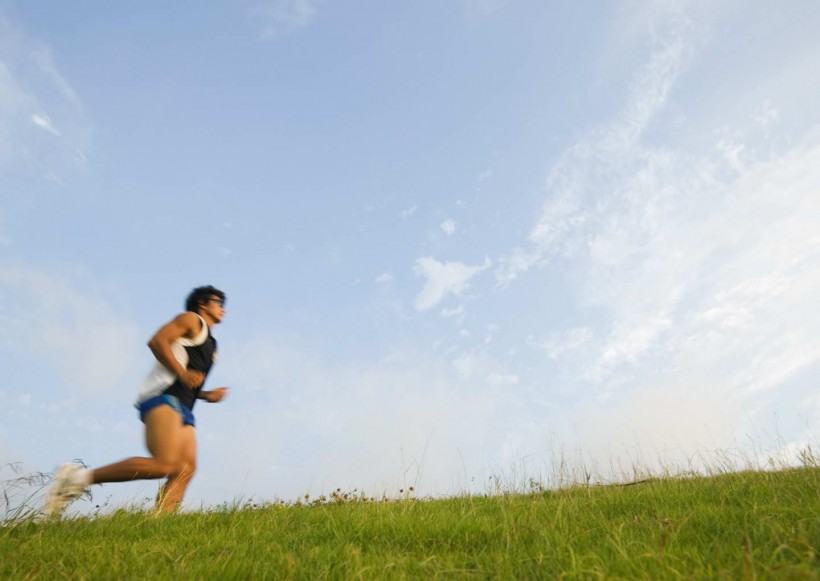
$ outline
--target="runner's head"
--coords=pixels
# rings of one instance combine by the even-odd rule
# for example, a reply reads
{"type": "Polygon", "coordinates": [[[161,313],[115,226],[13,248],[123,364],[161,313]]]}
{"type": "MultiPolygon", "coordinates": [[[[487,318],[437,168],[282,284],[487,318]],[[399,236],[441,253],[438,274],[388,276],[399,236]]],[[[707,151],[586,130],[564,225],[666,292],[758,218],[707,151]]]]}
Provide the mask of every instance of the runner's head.
{"type": "Polygon", "coordinates": [[[199,313],[202,307],[212,300],[219,301],[224,305],[226,297],[224,292],[210,285],[194,288],[186,299],[185,307],[187,311],[199,313]]]}

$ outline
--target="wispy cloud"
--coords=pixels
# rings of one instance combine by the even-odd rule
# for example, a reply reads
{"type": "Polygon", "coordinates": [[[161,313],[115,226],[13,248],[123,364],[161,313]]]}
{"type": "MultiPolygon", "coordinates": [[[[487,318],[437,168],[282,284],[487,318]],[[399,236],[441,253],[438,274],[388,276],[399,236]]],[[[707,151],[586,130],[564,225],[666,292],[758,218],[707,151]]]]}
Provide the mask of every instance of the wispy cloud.
{"type": "Polygon", "coordinates": [[[0,311],[0,350],[23,357],[35,354],[42,368],[50,368],[61,377],[61,387],[68,393],[84,393],[97,395],[111,393],[112,387],[123,384],[134,372],[135,356],[144,352],[136,325],[116,311],[112,306],[95,294],[81,291],[66,277],[61,277],[36,267],[5,262],[0,269],[0,291],[4,298],[0,311]]]}
{"type": "Polygon", "coordinates": [[[488,258],[483,265],[473,266],[468,266],[460,262],[450,262],[442,263],[431,257],[423,257],[416,260],[414,270],[416,274],[427,279],[425,285],[414,301],[414,308],[419,311],[424,311],[434,307],[442,301],[446,296],[451,295],[461,297],[468,288],[470,280],[479,273],[491,267],[491,262],[488,258]]]}
{"type": "Polygon", "coordinates": [[[597,227],[613,207],[630,194],[630,180],[640,177],[639,169],[665,163],[664,154],[643,149],[639,140],[653,119],[663,108],[672,87],[688,63],[692,50],[686,35],[689,27],[685,21],[675,21],[665,34],[657,37],[648,62],[632,82],[628,104],[621,116],[609,126],[593,133],[570,148],[550,171],[547,182],[547,197],[542,206],[540,217],[529,235],[530,246],[515,249],[500,259],[496,275],[500,285],[507,285],[520,274],[557,256],[567,257],[575,253],[584,242],[583,233],[597,227]]]}
{"type": "MultiPolygon", "coordinates": [[[[23,131],[21,120],[25,116],[25,111],[31,107],[32,99],[25,93],[0,53],[0,87],[4,87],[0,95],[0,131],[5,136],[10,136],[0,140],[0,170],[16,158],[19,148],[15,146],[15,141],[9,137],[16,135],[23,131]]],[[[4,28],[0,27],[0,34],[4,28]]]]}
{"type": "Polygon", "coordinates": [[[394,277],[390,272],[385,271],[376,277],[375,282],[381,285],[386,285],[391,283],[394,281],[394,277]]]}
{"type": "Polygon", "coordinates": [[[712,147],[693,152],[669,143],[659,147],[648,137],[656,121],[663,122],[666,105],[692,54],[691,26],[676,17],[665,35],[656,35],[650,58],[631,85],[629,102],[620,116],[570,147],[550,170],[545,201],[526,243],[496,261],[496,281],[502,289],[535,268],[555,267],[566,274],[573,314],[566,319],[566,328],[528,341],[529,347],[547,351],[562,382],[582,395],[575,410],[551,419],[551,425],[565,434],[573,432],[570,422],[590,427],[576,439],[591,450],[604,450],[613,443],[633,441],[650,447],[662,442],[691,454],[704,447],[730,446],[751,410],[760,418],[796,404],[817,387],[805,375],[820,364],[820,316],[812,303],[820,291],[820,147],[820,127],[809,128],[800,140],[778,138],[775,134],[780,113],[776,100],[765,100],[743,126],[724,132],[721,120],[699,131],[714,136],[712,147]]]}
{"type": "MultiPolygon", "coordinates": [[[[797,314],[809,310],[808,297],[820,288],[820,238],[817,234],[820,200],[810,182],[820,179],[820,142],[809,141],[773,159],[750,161],[735,181],[718,182],[720,147],[714,158],[653,168],[645,175],[652,187],[632,190],[636,201],[611,214],[607,227],[588,234],[583,293],[586,303],[608,307],[613,319],[594,368],[596,374],[638,361],[651,354],[663,362],[674,352],[676,359],[686,353],[692,362],[720,357],[721,370],[741,373],[743,357],[756,359],[760,373],[755,382],[760,383],[769,359],[779,360],[777,366],[785,370],[799,363],[785,364],[779,357],[810,363],[820,341],[808,316],[797,314]],[[779,344],[761,348],[767,337],[781,337],[779,344]],[[608,249],[606,254],[596,250],[600,245],[608,249]],[[711,167],[712,176],[700,179],[711,167]]],[[[731,159],[723,162],[737,172],[731,159]]],[[[762,382],[773,388],[777,381],[762,382]]]]}
{"type": "Polygon", "coordinates": [[[269,0],[269,1],[252,9],[251,14],[259,28],[261,38],[266,39],[276,38],[295,30],[307,27],[316,15],[318,3],[313,0],[269,0]]]}
{"type": "Polygon", "coordinates": [[[83,107],[80,99],[70,84],[55,66],[51,52],[47,47],[41,45],[31,52],[32,58],[42,72],[60,92],[65,100],[71,104],[76,110],[81,111],[83,107]]]}
{"type": "Polygon", "coordinates": [[[441,230],[448,236],[452,236],[455,232],[457,227],[455,221],[452,219],[448,219],[443,222],[440,225],[441,230]]]}
{"type": "Polygon", "coordinates": [[[410,217],[415,214],[418,209],[417,205],[414,204],[410,207],[402,210],[400,214],[403,219],[406,219],[410,217]]]}
{"type": "Polygon", "coordinates": [[[458,307],[451,309],[442,309],[441,314],[440,312],[441,317],[446,318],[456,317],[460,317],[465,313],[464,305],[459,305],[458,307]]]}
{"type": "Polygon", "coordinates": [[[56,136],[60,136],[61,134],[54,126],[51,121],[49,117],[45,115],[33,114],[31,117],[32,122],[37,126],[46,131],[56,136]]]}
{"type": "Polygon", "coordinates": [[[527,341],[528,345],[532,347],[536,347],[544,350],[550,359],[559,359],[575,352],[586,344],[592,339],[593,335],[589,328],[585,327],[580,327],[561,332],[554,332],[544,339],[537,339],[533,337],[529,337],[527,341]]]}
{"type": "Polygon", "coordinates": [[[9,21],[0,17],[0,118],[0,173],[11,168],[16,172],[30,173],[37,176],[57,176],[87,165],[88,125],[83,114],[81,101],[66,79],[59,72],[47,47],[26,35],[9,21]],[[41,136],[43,131],[62,139],[44,141],[41,136]]]}
{"type": "Polygon", "coordinates": [[[503,437],[503,417],[512,399],[498,386],[511,385],[516,379],[503,373],[484,380],[489,373],[478,359],[472,368],[481,374],[470,383],[470,398],[463,398],[460,369],[426,351],[396,350],[381,361],[337,367],[271,336],[253,338],[233,347],[220,364],[219,372],[243,387],[231,398],[232,411],[209,408],[207,413],[220,420],[209,427],[211,452],[229,463],[220,484],[234,494],[240,493],[293,498],[303,493],[357,488],[371,494],[397,494],[400,487],[414,486],[423,494],[442,494],[469,489],[471,477],[484,475],[487,451],[497,447],[497,439],[503,437]],[[226,475],[243,473],[241,484],[226,475]]]}
{"type": "Polygon", "coordinates": [[[780,112],[775,106],[774,108],[769,100],[765,100],[758,109],[755,119],[757,123],[764,127],[768,127],[777,123],[780,117],[780,112]]]}

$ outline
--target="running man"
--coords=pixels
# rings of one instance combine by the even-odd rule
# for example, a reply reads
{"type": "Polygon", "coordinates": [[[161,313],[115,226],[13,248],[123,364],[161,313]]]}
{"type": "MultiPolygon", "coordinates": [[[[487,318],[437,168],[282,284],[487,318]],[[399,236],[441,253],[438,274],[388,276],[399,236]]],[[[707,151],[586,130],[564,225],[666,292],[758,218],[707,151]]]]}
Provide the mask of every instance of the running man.
{"type": "Polygon", "coordinates": [[[156,508],[157,512],[174,512],[179,505],[196,468],[196,454],[195,421],[192,411],[197,398],[216,404],[225,397],[228,388],[222,387],[206,392],[201,388],[217,356],[216,341],[209,331],[212,326],[221,322],[224,315],[225,294],[211,285],[193,289],[186,301],[186,311],[159,329],[147,344],[158,361],[141,386],[136,404],[141,419],[145,426],[145,441],[151,457],[133,457],[91,471],[76,463],[65,463],[58,468],[46,498],[45,511],[47,515],[59,514],[68,503],[78,497],[92,484],[148,479],[168,478],[157,497],[156,508]]]}

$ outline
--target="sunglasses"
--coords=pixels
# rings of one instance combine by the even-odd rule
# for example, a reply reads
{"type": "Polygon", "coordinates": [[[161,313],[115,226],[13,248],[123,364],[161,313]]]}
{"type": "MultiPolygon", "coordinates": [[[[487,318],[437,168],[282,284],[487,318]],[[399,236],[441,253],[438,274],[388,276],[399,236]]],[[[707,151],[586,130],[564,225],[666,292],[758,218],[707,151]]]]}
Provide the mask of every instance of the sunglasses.
{"type": "Polygon", "coordinates": [[[212,302],[217,304],[221,307],[224,307],[225,301],[224,299],[218,298],[211,298],[207,301],[212,302]]]}

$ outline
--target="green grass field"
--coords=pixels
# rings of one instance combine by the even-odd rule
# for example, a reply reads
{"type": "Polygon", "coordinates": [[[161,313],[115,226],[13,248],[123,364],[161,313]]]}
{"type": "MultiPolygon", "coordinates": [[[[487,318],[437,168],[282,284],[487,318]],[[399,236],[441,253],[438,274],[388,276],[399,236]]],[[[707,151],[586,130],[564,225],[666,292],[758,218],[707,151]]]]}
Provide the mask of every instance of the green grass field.
{"type": "Polygon", "coordinates": [[[409,499],[377,502],[340,497],[298,505],[244,506],[158,517],[150,513],[123,510],[106,516],[46,522],[30,518],[7,523],[0,531],[0,579],[48,578],[261,578],[338,579],[469,578],[540,579],[570,578],[647,579],[820,579],[820,467],[806,467],[788,470],[744,472],[694,478],[660,478],[627,485],[575,486],[555,491],[428,500],[409,499]]]}

